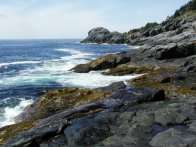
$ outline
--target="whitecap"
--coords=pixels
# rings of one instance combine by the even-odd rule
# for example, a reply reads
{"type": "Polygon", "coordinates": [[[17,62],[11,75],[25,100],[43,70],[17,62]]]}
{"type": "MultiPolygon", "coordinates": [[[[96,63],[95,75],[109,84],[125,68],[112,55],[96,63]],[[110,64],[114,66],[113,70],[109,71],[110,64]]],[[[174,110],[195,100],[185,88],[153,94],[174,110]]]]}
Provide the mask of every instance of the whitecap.
{"type": "Polygon", "coordinates": [[[33,100],[29,99],[31,100],[27,100],[23,98],[19,99],[20,101],[19,105],[18,105],[14,107],[5,107],[3,113],[2,117],[2,121],[0,123],[0,127],[2,127],[8,125],[13,124],[15,123],[14,118],[18,115],[23,111],[25,107],[33,103],[33,100]]]}
{"type": "Polygon", "coordinates": [[[100,87],[107,86],[112,83],[114,82],[125,81],[135,78],[142,75],[134,75],[116,76],[107,76],[100,73],[102,72],[98,72],[95,71],[88,73],[73,73],[67,74],[63,76],[59,77],[59,79],[55,82],[57,82],[63,85],[63,86],[67,86],[67,85],[75,87],[95,88],[100,87]]]}
{"type": "Polygon", "coordinates": [[[82,54],[82,52],[77,50],[65,48],[60,48],[58,49],[54,49],[57,51],[66,52],[72,54],[82,54]]]}
{"type": "Polygon", "coordinates": [[[0,63],[0,67],[5,66],[13,65],[24,64],[32,64],[41,63],[38,61],[19,61],[15,62],[5,63],[0,63]]]}
{"type": "Polygon", "coordinates": [[[62,48],[60,49],[54,49],[57,51],[65,52],[71,54],[70,56],[65,56],[60,58],[63,60],[68,60],[77,59],[86,58],[84,57],[95,55],[91,53],[87,53],[72,49],[62,48]]]}

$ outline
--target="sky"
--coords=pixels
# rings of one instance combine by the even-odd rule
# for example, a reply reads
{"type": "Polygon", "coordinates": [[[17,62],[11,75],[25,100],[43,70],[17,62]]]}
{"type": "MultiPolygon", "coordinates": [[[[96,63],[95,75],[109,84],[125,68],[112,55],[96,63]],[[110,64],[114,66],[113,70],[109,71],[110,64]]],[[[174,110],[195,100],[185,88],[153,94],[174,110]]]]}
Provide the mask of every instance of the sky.
{"type": "Polygon", "coordinates": [[[172,15],[175,11],[177,9],[188,2],[190,0],[0,0],[0,39],[65,39],[82,38],[86,37],[89,30],[96,27],[104,27],[112,31],[126,32],[133,28],[137,28],[143,26],[148,22],[160,22],[164,20],[168,16],[172,15]]]}

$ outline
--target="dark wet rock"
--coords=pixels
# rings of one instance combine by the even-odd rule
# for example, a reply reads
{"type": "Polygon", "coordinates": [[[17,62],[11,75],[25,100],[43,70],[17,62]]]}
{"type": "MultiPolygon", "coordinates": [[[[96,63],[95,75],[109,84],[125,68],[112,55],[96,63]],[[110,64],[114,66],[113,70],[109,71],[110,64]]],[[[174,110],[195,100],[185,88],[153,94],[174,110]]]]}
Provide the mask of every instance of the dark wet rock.
{"type": "Polygon", "coordinates": [[[68,146],[84,146],[97,143],[102,140],[112,135],[112,133],[110,127],[114,121],[117,116],[116,113],[109,113],[105,115],[98,115],[97,117],[93,118],[89,118],[80,120],[64,130],[64,134],[65,134],[67,140],[68,146]]]}
{"type": "Polygon", "coordinates": [[[39,147],[65,147],[65,146],[67,143],[67,141],[64,135],[60,135],[58,136],[54,136],[56,137],[52,138],[45,142],[41,143],[39,147]]]}
{"type": "Polygon", "coordinates": [[[150,142],[151,145],[157,147],[157,146],[162,147],[171,147],[175,146],[182,147],[192,146],[196,145],[195,142],[196,144],[196,135],[192,134],[189,134],[185,133],[173,128],[170,129],[165,131],[158,134],[155,137],[154,136],[150,142]]]}
{"type": "Polygon", "coordinates": [[[128,128],[127,127],[128,131],[127,134],[117,134],[110,137],[102,141],[98,146],[117,146],[115,147],[122,146],[139,147],[144,147],[142,146],[149,147],[150,147],[148,140],[152,138],[151,137],[149,133],[152,130],[149,128],[143,127],[138,125],[134,125],[128,128]]]}
{"type": "Polygon", "coordinates": [[[117,65],[127,63],[130,61],[131,61],[131,54],[129,52],[126,52],[118,54],[117,58],[116,59],[116,63],[117,65]]]}
{"type": "Polygon", "coordinates": [[[121,90],[120,90],[116,92],[109,97],[106,98],[118,99],[122,100],[126,102],[126,100],[129,104],[130,105],[142,103],[147,102],[158,101],[165,100],[165,94],[163,90],[159,89],[149,89],[151,88],[143,89],[133,89],[129,88],[131,89],[121,90]]]}
{"type": "Polygon", "coordinates": [[[156,124],[152,124],[150,127],[151,129],[151,133],[153,137],[157,135],[159,133],[167,130],[170,128],[154,123],[156,124]]]}
{"type": "Polygon", "coordinates": [[[77,73],[87,73],[91,71],[90,66],[89,68],[89,64],[81,64],[77,65],[73,68],[71,70],[77,73]]]}
{"type": "Polygon", "coordinates": [[[170,109],[168,108],[165,108],[155,111],[155,120],[156,122],[161,124],[164,125],[178,124],[182,124],[186,119],[187,121],[187,116],[182,114],[183,113],[177,112],[179,111],[171,108],[170,109]]]}
{"type": "MultiPolygon", "coordinates": [[[[105,107],[102,101],[102,103],[96,102],[98,103],[93,103],[86,105],[81,106],[74,109],[70,109],[60,113],[51,116],[45,119],[41,120],[34,125],[30,125],[31,128],[28,130],[29,129],[23,130],[18,130],[20,131],[16,134],[11,134],[7,139],[5,135],[5,137],[3,141],[4,143],[4,147],[19,147],[27,145],[31,146],[35,144],[40,144],[45,143],[51,138],[55,139],[55,136],[59,136],[59,134],[61,134],[65,128],[73,123],[72,120],[73,120],[88,114],[94,114],[99,112],[105,107]]],[[[5,129],[9,129],[7,127],[3,129],[6,136],[9,132],[5,129]]],[[[0,134],[1,136],[2,138],[2,134],[0,134]]],[[[1,139],[0,143],[2,143],[1,139]]],[[[16,126],[18,126],[17,123],[16,126]]]]}
{"type": "MultiPolygon", "coordinates": [[[[132,118],[135,114],[134,112],[129,112],[119,113],[122,109],[115,107],[121,105],[126,108],[127,104],[130,105],[136,105],[139,103],[154,101],[164,100],[164,92],[160,90],[144,89],[136,89],[128,90],[128,93],[119,98],[115,93],[118,91],[121,91],[123,87],[121,83],[121,88],[114,92],[114,96],[110,96],[104,99],[99,99],[96,101],[89,104],[85,105],[78,106],[72,109],[69,109],[38,121],[34,126],[30,124],[30,129],[25,130],[21,130],[16,134],[9,138],[5,139],[6,143],[5,144],[6,147],[18,146],[38,144],[46,145],[55,144],[61,144],[65,142],[69,145],[74,145],[95,144],[114,134],[115,133],[120,123],[127,123],[131,122],[132,118]],[[66,137],[66,140],[63,139],[61,135],[62,135],[63,130],[66,137]],[[57,136],[61,136],[60,138],[57,136]]],[[[6,127],[5,132],[7,135],[6,127]]]]}
{"type": "Polygon", "coordinates": [[[155,56],[156,58],[161,60],[164,59],[172,59],[184,57],[196,54],[196,47],[194,42],[192,43],[187,43],[178,45],[174,44],[170,44],[165,46],[161,46],[158,48],[154,50],[156,50],[156,54],[155,56]]]}
{"type": "Polygon", "coordinates": [[[95,90],[100,92],[107,93],[111,93],[116,91],[122,89],[126,88],[126,84],[125,86],[124,82],[115,82],[109,85],[110,86],[96,88],[95,90]]]}
{"type": "Polygon", "coordinates": [[[170,77],[164,77],[159,81],[162,83],[167,83],[171,82],[172,78],[170,77]]]}

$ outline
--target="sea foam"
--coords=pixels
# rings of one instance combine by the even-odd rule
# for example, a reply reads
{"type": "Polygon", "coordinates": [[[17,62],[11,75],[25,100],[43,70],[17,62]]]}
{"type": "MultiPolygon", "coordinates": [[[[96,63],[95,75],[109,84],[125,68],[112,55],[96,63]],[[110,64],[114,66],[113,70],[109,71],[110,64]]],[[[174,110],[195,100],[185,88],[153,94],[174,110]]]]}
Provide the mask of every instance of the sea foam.
{"type": "Polygon", "coordinates": [[[26,106],[31,105],[29,104],[33,103],[33,100],[27,100],[23,98],[21,98],[20,101],[19,105],[18,105],[14,107],[5,107],[4,110],[3,117],[2,115],[3,121],[0,122],[0,127],[2,127],[8,125],[13,124],[15,123],[14,118],[22,112],[26,106]]]}

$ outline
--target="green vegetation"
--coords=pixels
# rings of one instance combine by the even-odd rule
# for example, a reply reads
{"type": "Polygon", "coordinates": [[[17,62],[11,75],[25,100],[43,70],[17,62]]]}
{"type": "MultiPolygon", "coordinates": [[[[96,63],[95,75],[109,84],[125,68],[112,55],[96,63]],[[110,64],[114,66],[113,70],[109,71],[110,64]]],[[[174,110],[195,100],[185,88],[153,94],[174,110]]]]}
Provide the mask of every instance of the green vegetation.
{"type": "Polygon", "coordinates": [[[145,67],[130,66],[125,64],[123,64],[116,67],[117,68],[112,68],[108,70],[109,71],[102,73],[106,75],[120,76],[134,73],[138,74],[142,74],[147,73],[152,71],[154,69],[152,69],[145,67]]]}
{"type": "Polygon", "coordinates": [[[174,15],[172,17],[176,18],[181,16],[187,13],[191,13],[192,11],[192,13],[196,11],[196,0],[191,0],[190,2],[183,6],[179,9],[175,11],[174,15]]]}
{"type": "Polygon", "coordinates": [[[58,90],[52,90],[46,93],[42,96],[39,99],[34,105],[34,107],[30,108],[28,111],[27,115],[30,120],[35,120],[45,118],[54,114],[58,112],[60,112],[67,109],[72,108],[75,106],[88,103],[95,100],[103,98],[105,95],[104,93],[98,92],[93,90],[80,88],[66,88],[68,89],[58,90]]]}
{"type": "Polygon", "coordinates": [[[180,85],[178,85],[172,82],[162,83],[156,79],[162,74],[172,73],[173,70],[171,68],[165,67],[160,67],[162,68],[155,69],[152,71],[150,72],[149,70],[148,74],[146,74],[137,78],[133,79],[130,81],[128,82],[132,85],[136,87],[142,88],[143,87],[148,87],[162,89],[164,90],[167,97],[174,98],[178,95],[188,96],[192,95],[191,96],[196,94],[196,90],[195,92],[194,87],[187,87],[180,85]]]}
{"type": "Polygon", "coordinates": [[[23,122],[12,125],[7,126],[0,129],[0,146],[8,139],[13,138],[13,137],[18,135],[19,134],[28,130],[32,128],[37,122],[29,121],[27,122],[23,122]]]}
{"type": "Polygon", "coordinates": [[[159,24],[156,22],[151,22],[153,23],[148,23],[144,26],[140,28],[136,29],[133,29],[129,31],[129,33],[133,33],[138,32],[144,33],[144,32],[153,28],[159,24]]]}

